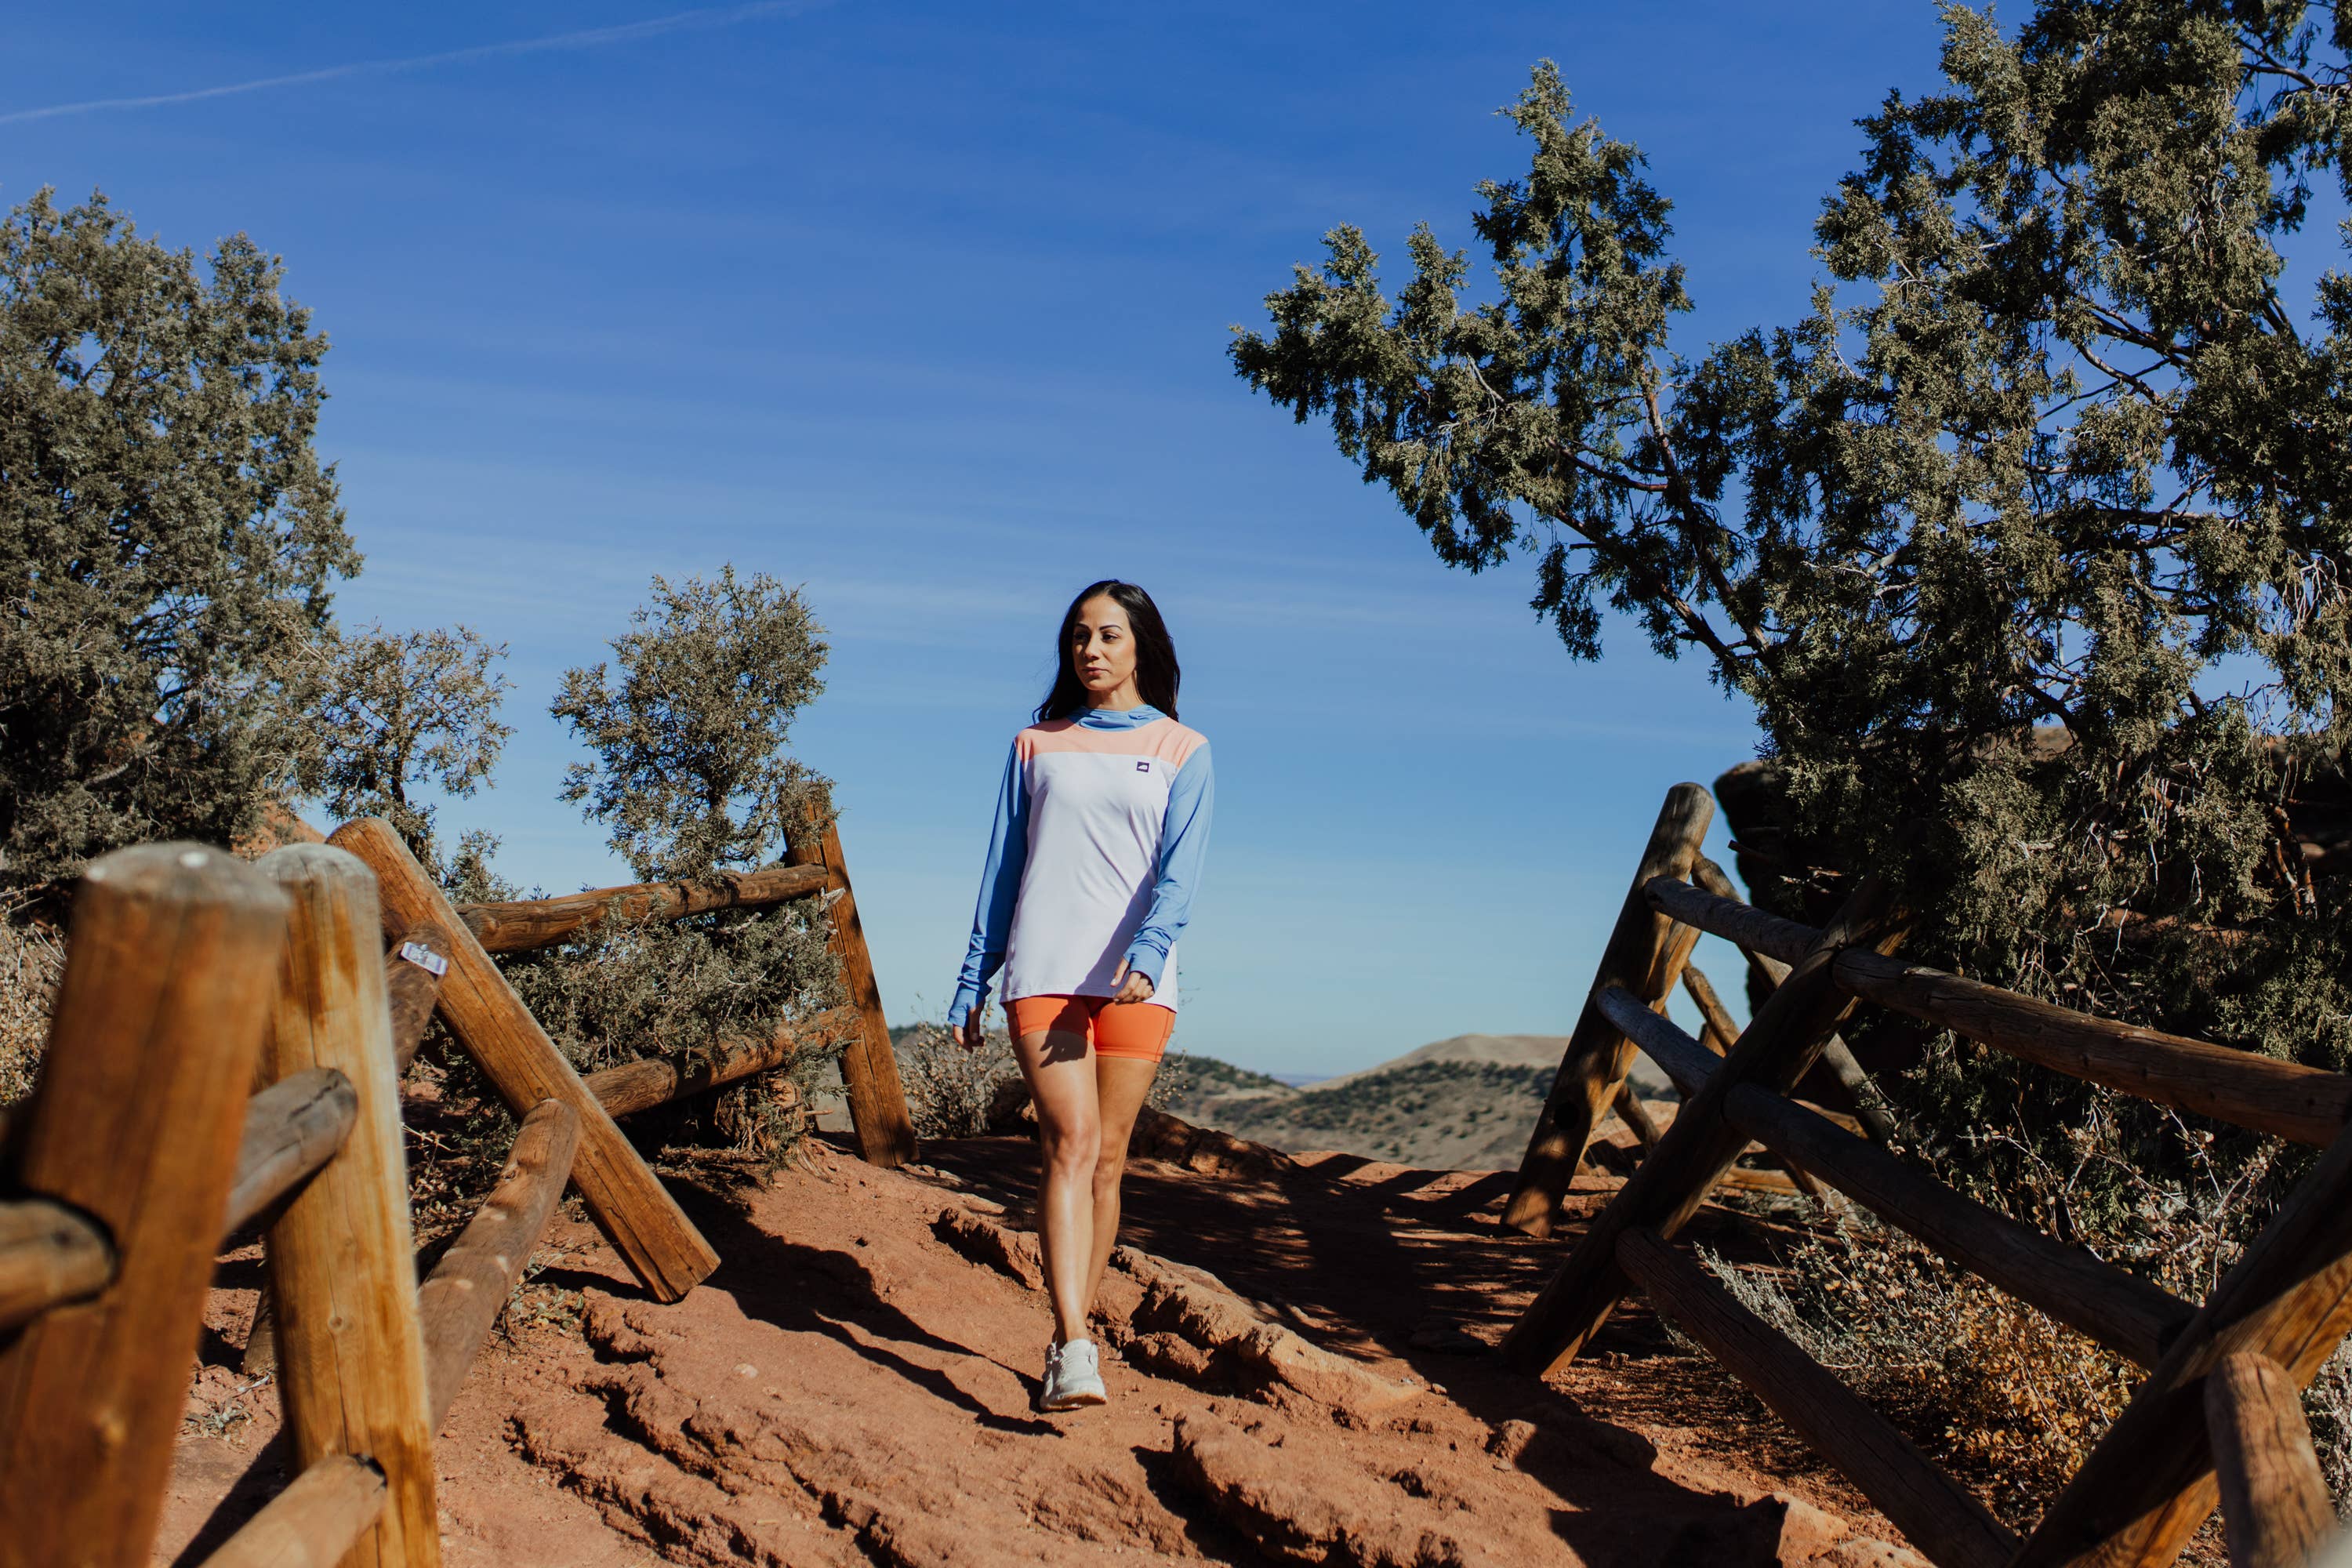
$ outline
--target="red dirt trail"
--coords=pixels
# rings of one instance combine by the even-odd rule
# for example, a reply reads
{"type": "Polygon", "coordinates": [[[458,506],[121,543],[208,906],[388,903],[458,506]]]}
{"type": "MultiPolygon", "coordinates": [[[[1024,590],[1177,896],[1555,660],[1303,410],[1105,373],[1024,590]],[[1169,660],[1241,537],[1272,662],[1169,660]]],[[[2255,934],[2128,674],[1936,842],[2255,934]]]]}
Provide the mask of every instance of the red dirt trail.
{"type": "MultiPolygon", "coordinates": [[[[985,1568],[999,1563],[1090,1563],[1146,1553],[1223,1563],[1455,1568],[1473,1564],[1918,1565],[1884,1520],[1637,1304],[1622,1310],[1580,1363],[1544,1384],[1506,1373],[1489,1348],[1564,1251],[1498,1226],[1507,1176],[1414,1171],[1330,1154],[1287,1161],[1244,1145],[1161,1144],[1129,1167],[1125,1250],[1105,1289],[1107,1408],[1047,1417],[1032,1411],[1048,1328],[1025,1213],[1035,1158],[1026,1140],[993,1137],[927,1145],[922,1167],[881,1173],[822,1142],[767,1184],[672,1178],[725,1262],[707,1284],[673,1307],[650,1303],[589,1226],[559,1216],[505,1337],[492,1340],[444,1427],[437,1449],[446,1561],[454,1568],[671,1563],[985,1568]]],[[[286,1480],[273,1391],[234,1373],[260,1271],[249,1251],[223,1265],[155,1562],[194,1563],[286,1480]]],[[[1691,1228],[1708,1246],[1738,1250],[1743,1223],[1710,1209],[1691,1228]]],[[[1587,1213],[1616,1183],[1588,1175],[1574,1200],[1587,1213]]]]}

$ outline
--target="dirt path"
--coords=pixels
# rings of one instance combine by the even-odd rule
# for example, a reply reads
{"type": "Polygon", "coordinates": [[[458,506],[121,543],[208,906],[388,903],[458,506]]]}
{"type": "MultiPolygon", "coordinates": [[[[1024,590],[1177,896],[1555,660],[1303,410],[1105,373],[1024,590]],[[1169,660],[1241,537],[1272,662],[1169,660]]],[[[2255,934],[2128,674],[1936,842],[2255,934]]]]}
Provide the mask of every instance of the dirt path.
{"type": "MultiPolygon", "coordinates": [[[[1496,1226],[1504,1178],[1406,1171],[1330,1155],[1295,1163],[1171,1148],[1192,1165],[1139,1159],[1129,1173],[1127,1250],[1105,1291],[1111,1405],[1049,1418],[1032,1411],[1048,1326],[1024,1215],[1034,1157],[1024,1140],[987,1139],[928,1146],[922,1169],[880,1173],[825,1146],[766,1186],[680,1190],[726,1263],[682,1304],[649,1304],[588,1227],[561,1220],[549,1241],[557,1260],[520,1294],[518,1337],[488,1352],[446,1426],[438,1453],[448,1563],[469,1565],[693,1563],[971,1565],[1095,1562],[1141,1552],[1225,1563],[1299,1562],[1373,1565],[1784,1563],[1847,1568],[1918,1561],[1874,1539],[1890,1530],[1638,1308],[1621,1314],[1576,1369],[1543,1384],[1503,1373],[1487,1349],[1560,1253],[1496,1226]]],[[[259,1271],[249,1257],[226,1265],[175,1476],[160,1562],[194,1561],[285,1480],[271,1389],[248,1388],[231,1372],[259,1271]]],[[[1736,1245],[1729,1220],[1701,1222],[1736,1245]]]]}

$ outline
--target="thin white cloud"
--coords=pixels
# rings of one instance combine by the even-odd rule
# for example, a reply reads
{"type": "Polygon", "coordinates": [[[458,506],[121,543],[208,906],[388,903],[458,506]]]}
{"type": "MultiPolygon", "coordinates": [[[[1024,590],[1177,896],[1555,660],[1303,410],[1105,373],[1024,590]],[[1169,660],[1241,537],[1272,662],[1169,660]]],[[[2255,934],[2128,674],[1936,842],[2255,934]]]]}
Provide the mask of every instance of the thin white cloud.
{"type": "Polygon", "coordinates": [[[698,8],[644,21],[385,60],[364,61],[191,90],[142,96],[97,99],[0,113],[0,125],[107,110],[158,108],[364,75],[414,71],[438,66],[536,53],[590,49],[681,31],[728,27],[772,16],[798,14],[816,8],[827,0],[755,0],[749,4],[698,8]]]}

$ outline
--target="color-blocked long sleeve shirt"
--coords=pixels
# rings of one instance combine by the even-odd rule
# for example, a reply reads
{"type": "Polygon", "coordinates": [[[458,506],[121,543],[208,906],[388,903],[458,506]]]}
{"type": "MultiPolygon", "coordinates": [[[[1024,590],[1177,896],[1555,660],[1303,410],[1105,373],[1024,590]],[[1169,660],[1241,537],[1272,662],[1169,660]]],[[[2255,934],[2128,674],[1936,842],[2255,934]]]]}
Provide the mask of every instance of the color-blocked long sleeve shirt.
{"type": "Polygon", "coordinates": [[[1111,995],[1120,961],[1154,983],[1153,1003],[1176,1007],[1175,945],[1187,925],[1205,853],[1213,801],[1213,778],[1208,742],[1200,734],[1147,705],[1125,711],[1097,710],[1025,728],[1015,736],[1006,765],[966,957],[949,1015],[960,1022],[981,1001],[1001,967],[1004,1001],[1042,994],[1111,995]]]}

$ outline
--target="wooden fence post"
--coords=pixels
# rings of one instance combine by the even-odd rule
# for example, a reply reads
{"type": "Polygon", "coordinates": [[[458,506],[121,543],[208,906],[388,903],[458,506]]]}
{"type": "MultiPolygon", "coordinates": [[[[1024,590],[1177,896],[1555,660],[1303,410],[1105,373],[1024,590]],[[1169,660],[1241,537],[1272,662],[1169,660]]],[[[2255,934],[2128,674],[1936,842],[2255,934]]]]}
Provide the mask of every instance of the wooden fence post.
{"type": "Polygon", "coordinates": [[[864,1159],[879,1166],[895,1167],[916,1158],[917,1142],[836,827],[829,824],[821,836],[803,833],[788,847],[786,865],[821,865],[826,868],[833,932],[830,944],[840,962],[848,1000],[859,1014],[860,1028],[841,1058],[841,1070],[853,1126],[864,1159]]]}
{"type": "Polygon", "coordinates": [[[717,1255],[563,1058],[394,830],[381,819],[364,818],[340,826],[329,841],[353,853],[376,872],[389,931],[403,931],[431,920],[448,939],[448,971],[442,978],[436,1005],[440,1016],[518,1117],[551,1097],[570,1105],[581,1115],[581,1143],[572,1177],[602,1230],[646,1289],[662,1301],[677,1301],[718,1267],[717,1255]]]}
{"type": "Polygon", "coordinates": [[[1611,985],[1622,985],[1654,1005],[1672,991],[1691,942],[1678,940],[1675,922],[1653,910],[1641,889],[1655,875],[1686,879],[1714,812],[1714,800],[1700,785],[1685,782],[1669,790],[1601,961],[1520,1167],[1517,1187],[1505,1209],[1502,1222],[1532,1236],[1547,1236],[1595,1130],[1631,1066],[1633,1047],[1592,1004],[1591,995],[1611,985]]]}
{"type": "Polygon", "coordinates": [[[182,843],[118,850],[89,866],[76,894],[68,952],[36,1099],[11,1142],[17,1179],[32,1193],[69,1205],[110,1230],[118,1263],[111,1283],[93,1299],[48,1310],[0,1347],[0,1563],[14,1568],[132,1568],[149,1559],[195,1353],[251,1082],[285,940],[285,899],[265,878],[225,852],[182,843]]]}
{"type": "Polygon", "coordinates": [[[297,845],[274,850],[257,864],[293,898],[283,975],[264,1053],[264,1072],[274,1079],[320,1067],[341,1072],[358,1097],[358,1115],[342,1151],[296,1195],[268,1232],[266,1256],[275,1303],[280,1385],[295,1460],[305,1469],[336,1455],[373,1459],[388,1488],[383,1509],[343,1562],[350,1568],[433,1568],[440,1560],[431,1426],[420,1329],[397,1079],[385,984],[376,879],[354,855],[328,846],[297,845]]]}
{"type": "Polygon", "coordinates": [[[2224,1528],[2232,1568],[2305,1568],[2340,1529],[2315,1451],[2297,1384],[2276,1363],[2256,1352],[2240,1352],[2225,1357],[2205,1380],[2205,1416],[2222,1500],[2224,1528]]]}

